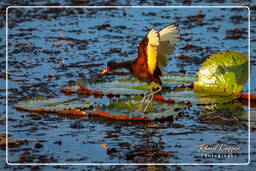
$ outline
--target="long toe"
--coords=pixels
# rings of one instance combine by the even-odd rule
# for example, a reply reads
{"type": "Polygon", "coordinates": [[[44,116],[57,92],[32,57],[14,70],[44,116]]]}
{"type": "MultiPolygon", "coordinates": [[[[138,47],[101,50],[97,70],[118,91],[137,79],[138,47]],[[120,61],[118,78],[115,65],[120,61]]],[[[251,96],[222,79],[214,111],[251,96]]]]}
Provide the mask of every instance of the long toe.
{"type": "Polygon", "coordinates": [[[137,113],[139,113],[141,111],[142,107],[141,103],[139,106],[135,111],[137,113]]]}
{"type": "Polygon", "coordinates": [[[142,108],[147,97],[148,96],[144,96],[139,105],[139,106],[135,112],[137,112],[137,113],[141,111],[142,108]]]}
{"type": "Polygon", "coordinates": [[[150,96],[150,99],[145,108],[144,107],[144,112],[146,112],[153,100],[154,95],[162,90],[162,88],[161,86],[158,90],[147,95],[149,98],[150,96]]]}
{"type": "Polygon", "coordinates": [[[161,91],[162,87],[160,87],[157,91],[153,92],[150,93],[144,96],[139,105],[139,106],[135,112],[137,113],[141,112],[142,108],[143,110],[143,106],[148,98],[149,101],[146,103],[146,107],[144,108],[144,112],[146,112],[149,106],[152,102],[154,94],[155,94],[160,91],[161,91]]]}
{"type": "Polygon", "coordinates": [[[151,104],[152,104],[153,99],[154,95],[151,95],[151,97],[146,106],[144,109],[144,112],[146,112],[150,105],[151,104]]]}

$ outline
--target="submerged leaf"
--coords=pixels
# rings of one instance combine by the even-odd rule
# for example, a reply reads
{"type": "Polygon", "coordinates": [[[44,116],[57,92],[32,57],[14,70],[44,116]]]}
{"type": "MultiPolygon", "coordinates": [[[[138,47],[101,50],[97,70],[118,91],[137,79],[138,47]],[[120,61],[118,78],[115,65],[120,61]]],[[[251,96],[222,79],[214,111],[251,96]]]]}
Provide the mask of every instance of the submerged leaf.
{"type": "Polygon", "coordinates": [[[201,68],[198,73],[198,78],[194,85],[195,91],[203,95],[211,95],[230,96],[234,96],[238,94],[242,89],[248,78],[248,57],[240,53],[231,51],[222,52],[215,54],[211,56],[203,63],[201,68]]]}

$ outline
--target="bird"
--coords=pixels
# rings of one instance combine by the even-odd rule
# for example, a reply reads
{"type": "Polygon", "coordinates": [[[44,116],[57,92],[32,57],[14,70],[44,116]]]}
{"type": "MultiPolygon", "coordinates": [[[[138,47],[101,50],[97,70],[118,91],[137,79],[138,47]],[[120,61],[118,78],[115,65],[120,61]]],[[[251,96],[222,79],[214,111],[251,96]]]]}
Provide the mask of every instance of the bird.
{"type": "Polygon", "coordinates": [[[167,66],[169,57],[173,52],[175,48],[176,43],[180,40],[180,36],[178,26],[175,24],[170,24],[162,29],[158,32],[155,28],[150,29],[150,30],[144,37],[137,47],[138,49],[138,54],[136,59],[123,62],[108,61],[107,66],[101,73],[103,75],[109,72],[119,69],[126,69],[137,79],[141,81],[146,82],[149,84],[153,82],[157,84],[158,88],[155,91],[151,89],[151,92],[145,96],[143,98],[136,112],[140,112],[143,108],[143,103],[144,105],[147,98],[149,100],[145,108],[144,107],[144,112],[146,112],[149,106],[152,102],[154,95],[162,90],[162,82],[160,78],[162,75],[163,69],[167,66]]]}

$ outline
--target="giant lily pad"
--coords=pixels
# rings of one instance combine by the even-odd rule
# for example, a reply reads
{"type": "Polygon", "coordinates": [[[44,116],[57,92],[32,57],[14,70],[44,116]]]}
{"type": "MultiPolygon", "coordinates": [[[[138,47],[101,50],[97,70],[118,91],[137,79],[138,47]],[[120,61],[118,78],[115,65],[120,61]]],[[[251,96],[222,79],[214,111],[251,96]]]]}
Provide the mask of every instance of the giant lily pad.
{"type": "Polygon", "coordinates": [[[68,100],[60,99],[54,98],[56,99],[50,99],[36,100],[32,100],[22,101],[16,104],[15,106],[17,110],[33,112],[39,112],[52,113],[63,114],[85,115],[86,113],[80,109],[87,109],[93,106],[93,104],[87,104],[87,103],[75,100],[68,100]]]}
{"type": "MultiPolygon", "coordinates": [[[[132,78],[128,79],[124,78],[119,78],[118,80],[112,81],[105,81],[105,80],[94,82],[82,79],[78,80],[79,84],[80,84],[85,87],[92,91],[97,91],[106,93],[121,94],[137,95],[142,94],[146,94],[150,92],[150,89],[158,87],[159,86],[153,83],[149,85],[147,83],[139,81],[132,77],[132,78]]],[[[161,78],[163,83],[163,86],[169,88],[173,88],[177,87],[181,85],[188,86],[192,84],[197,79],[193,76],[175,75],[166,75],[161,78]]],[[[77,88],[71,87],[75,89],[77,88]]]]}
{"type": "Polygon", "coordinates": [[[198,73],[198,78],[194,85],[195,91],[203,95],[233,96],[238,94],[242,89],[248,78],[248,57],[240,53],[231,51],[222,52],[214,54],[207,59],[202,65],[198,73]]]}
{"type": "Polygon", "coordinates": [[[142,98],[143,97],[137,96],[133,97],[129,97],[121,98],[110,100],[110,102],[107,106],[103,107],[102,106],[102,110],[106,111],[115,115],[116,114],[117,115],[121,113],[124,114],[128,115],[131,117],[141,117],[145,116],[153,120],[161,118],[166,118],[175,116],[181,111],[179,110],[185,109],[188,105],[184,103],[168,103],[158,100],[154,99],[153,103],[149,105],[149,109],[147,113],[141,112],[140,113],[134,112],[138,107],[142,98]]]}

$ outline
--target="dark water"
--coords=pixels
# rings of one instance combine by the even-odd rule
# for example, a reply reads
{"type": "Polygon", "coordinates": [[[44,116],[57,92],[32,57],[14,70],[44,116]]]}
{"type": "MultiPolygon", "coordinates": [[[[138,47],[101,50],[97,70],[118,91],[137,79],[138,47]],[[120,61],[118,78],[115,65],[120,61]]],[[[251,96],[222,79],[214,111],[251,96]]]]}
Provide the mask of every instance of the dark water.
{"type": "MultiPolygon", "coordinates": [[[[64,118],[53,115],[40,115],[32,113],[22,113],[15,110],[13,105],[26,98],[32,99],[37,97],[52,98],[74,98],[60,94],[60,88],[81,78],[98,79],[96,75],[104,68],[109,60],[123,61],[135,58],[137,54],[136,46],[142,39],[149,29],[153,27],[160,29],[171,23],[177,23],[180,29],[181,39],[170,59],[165,72],[180,73],[185,71],[187,75],[196,73],[207,56],[220,51],[232,50],[248,55],[248,11],[245,7],[240,9],[198,8],[114,8],[108,9],[66,8],[53,9],[47,8],[9,8],[8,13],[8,71],[9,75],[8,86],[8,131],[12,140],[25,138],[29,140],[17,147],[9,147],[8,159],[10,163],[164,163],[248,163],[248,132],[245,121],[205,124],[200,122],[200,118],[204,113],[194,107],[189,110],[185,110],[180,117],[176,117],[173,122],[163,123],[152,123],[163,126],[158,128],[150,127],[147,123],[135,122],[125,122],[109,120],[100,118],[84,119],[64,118]],[[237,153],[238,157],[223,158],[202,158],[196,145],[205,144],[222,144],[235,145],[241,148],[237,153]],[[57,77],[50,78],[49,74],[53,74],[57,77]],[[102,144],[107,144],[107,149],[103,148],[102,144]]],[[[252,130],[251,159],[252,164],[247,168],[252,171],[255,166],[255,132],[252,130]]],[[[255,49],[252,48],[251,69],[251,83],[255,83],[255,49]]],[[[246,121],[248,109],[245,105],[238,110],[246,121]]],[[[4,77],[1,77],[1,95],[5,97],[4,77]]],[[[141,166],[125,166],[126,169],[138,168],[143,169],[155,169],[141,166]]],[[[8,166],[3,164],[1,168],[9,169],[13,167],[26,170],[26,167],[8,166]]],[[[75,166],[58,166],[62,169],[75,169],[75,166]]],[[[255,84],[251,84],[251,93],[256,94],[255,84]]],[[[251,119],[255,120],[255,109],[251,109],[251,119]]],[[[187,169],[188,167],[174,166],[175,169],[187,169]]],[[[3,57],[0,64],[4,69],[5,61],[3,57]]],[[[244,87],[243,92],[248,92],[248,83],[244,87]]],[[[5,115],[5,107],[1,105],[1,112],[5,115]]],[[[111,81],[116,79],[120,76],[110,76],[111,81]]],[[[1,132],[4,132],[4,119],[2,123],[1,132]]],[[[232,166],[219,166],[219,168],[229,168],[232,166]]],[[[242,170],[245,166],[235,166],[242,170]]],[[[252,37],[252,46],[256,38],[252,37]]],[[[1,48],[6,47],[2,41],[1,48]]],[[[1,27],[1,32],[4,33],[5,29],[1,27]]],[[[107,168],[118,169],[114,166],[107,168]]],[[[164,169],[168,167],[158,167],[164,169]]]]}

